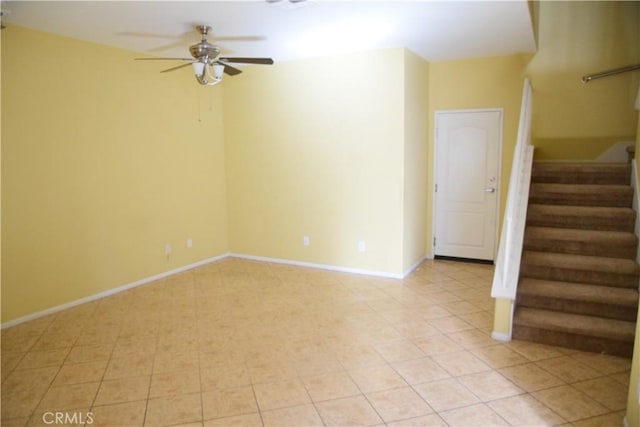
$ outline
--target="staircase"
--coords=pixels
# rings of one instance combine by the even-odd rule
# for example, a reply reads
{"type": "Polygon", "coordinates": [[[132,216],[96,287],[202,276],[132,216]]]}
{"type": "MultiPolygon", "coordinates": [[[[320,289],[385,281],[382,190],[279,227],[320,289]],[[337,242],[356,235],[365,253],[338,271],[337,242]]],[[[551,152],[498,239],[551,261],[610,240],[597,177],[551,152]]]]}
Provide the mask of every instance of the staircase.
{"type": "Polygon", "coordinates": [[[532,173],[528,210],[512,334],[514,338],[627,357],[632,357],[638,305],[638,283],[640,268],[635,260],[639,241],[634,233],[636,215],[632,208],[633,192],[630,182],[631,164],[534,163],[532,173]]]}

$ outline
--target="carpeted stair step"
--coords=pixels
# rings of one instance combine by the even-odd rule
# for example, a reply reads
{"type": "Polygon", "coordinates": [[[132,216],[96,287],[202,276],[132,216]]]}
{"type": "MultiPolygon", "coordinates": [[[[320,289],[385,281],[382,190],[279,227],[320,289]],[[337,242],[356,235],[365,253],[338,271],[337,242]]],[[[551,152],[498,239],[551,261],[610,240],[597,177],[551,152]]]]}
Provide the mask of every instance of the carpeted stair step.
{"type": "Polygon", "coordinates": [[[524,307],[518,307],[514,313],[513,330],[513,338],[537,342],[588,351],[627,357],[631,357],[633,352],[634,337],[636,325],[632,322],[546,310],[524,307]]]}
{"type": "Polygon", "coordinates": [[[557,205],[529,204],[527,212],[527,226],[550,227],[560,227],[578,229],[604,230],[630,232],[634,232],[636,214],[634,210],[630,208],[573,206],[557,205]]]}
{"type": "Polygon", "coordinates": [[[604,257],[532,251],[525,250],[522,255],[521,270],[521,276],[546,280],[593,284],[605,286],[622,287],[637,289],[638,285],[638,277],[640,273],[640,268],[634,260],[604,257]]]}
{"type": "Polygon", "coordinates": [[[612,287],[578,283],[551,281],[527,278],[521,278],[518,287],[517,306],[545,309],[570,313],[595,316],[635,322],[638,305],[639,292],[635,289],[612,287]]]}
{"type": "Polygon", "coordinates": [[[638,304],[638,280],[640,276],[640,267],[636,261],[638,239],[635,235],[636,212],[632,209],[633,189],[630,184],[631,166],[624,163],[573,163],[535,162],[533,165],[519,282],[512,330],[514,338],[628,357],[632,356],[638,304]]]}
{"type": "Polygon", "coordinates": [[[527,227],[524,236],[524,250],[543,251],[570,254],[589,255],[619,258],[636,259],[638,240],[634,233],[624,232],[578,229],[546,227],[527,227]]]}
{"type": "Polygon", "coordinates": [[[545,162],[534,162],[532,170],[532,182],[537,183],[589,184],[612,185],[629,185],[630,181],[631,167],[629,163],[567,163],[545,162]]]}
{"type": "Polygon", "coordinates": [[[580,206],[621,207],[631,207],[633,198],[633,188],[628,185],[591,185],[569,184],[543,183],[532,183],[530,187],[529,199],[529,203],[580,206]]]}

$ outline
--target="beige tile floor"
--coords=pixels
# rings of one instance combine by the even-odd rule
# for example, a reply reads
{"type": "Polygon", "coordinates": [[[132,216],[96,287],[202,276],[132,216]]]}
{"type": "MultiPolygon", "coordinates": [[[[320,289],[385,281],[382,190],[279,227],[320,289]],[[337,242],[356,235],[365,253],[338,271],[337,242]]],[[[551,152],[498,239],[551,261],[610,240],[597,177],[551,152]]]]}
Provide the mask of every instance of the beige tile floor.
{"type": "Polygon", "coordinates": [[[95,426],[187,425],[192,426],[447,426],[621,426],[626,404],[630,360],[522,342],[501,343],[491,340],[493,301],[489,296],[492,266],[428,260],[403,281],[229,258],[215,263],[2,331],[2,426],[54,425],[56,415],[64,421],[95,426]]]}

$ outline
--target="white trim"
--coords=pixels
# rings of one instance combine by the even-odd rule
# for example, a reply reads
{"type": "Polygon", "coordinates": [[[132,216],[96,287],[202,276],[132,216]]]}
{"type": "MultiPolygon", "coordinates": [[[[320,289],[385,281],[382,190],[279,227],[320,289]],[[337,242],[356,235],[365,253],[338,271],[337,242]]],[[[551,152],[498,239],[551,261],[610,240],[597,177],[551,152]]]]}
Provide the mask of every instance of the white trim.
{"type": "Polygon", "coordinates": [[[315,263],[277,258],[273,258],[253,255],[234,253],[230,253],[229,256],[244,259],[274,263],[305,267],[356,274],[367,275],[380,277],[400,279],[404,278],[403,273],[393,273],[381,271],[362,269],[315,263]]]}
{"type": "Polygon", "coordinates": [[[497,340],[495,341],[500,341],[504,342],[511,341],[511,339],[510,334],[507,334],[499,332],[493,331],[491,334],[492,339],[497,340]]]}
{"type": "Polygon", "coordinates": [[[455,109],[435,110],[433,115],[437,114],[441,114],[462,113],[468,113],[491,112],[498,112],[504,113],[504,107],[490,107],[488,108],[466,109],[455,109]]]}
{"type": "Polygon", "coordinates": [[[402,277],[403,278],[407,277],[410,274],[424,261],[427,259],[429,259],[428,255],[425,255],[420,258],[413,264],[403,272],[402,277]]]}
{"type": "Polygon", "coordinates": [[[500,240],[500,204],[502,188],[502,161],[503,149],[504,127],[504,107],[489,107],[491,108],[469,109],[459,109],[435,110],[433,120],[434,124],[433,133],[433,153],[431,167],[433,172],[432,205],[432,234],[431,239],[428,243],[431,247],[432,258],[435,257],[435,247],[433,244],[437,224],[436,211],[436,194],[435,187],[437,179],[437,161],[436,156],[437,152],[438,130],[437,126],[438,120],[438,116],[448,114],[484,113],[499,112],[499,127],[498,131],[499,135],[498,160],[498,173],[496,185],[496,208],[495,229],[493,259],[490,260],[496,263],[500,240]]]}
{"type": "Polygon", "coordinates": [[[53,307],[5,322],[0,325],[0,329],[4,329],[32,320],[52,314],[56,313],[63,310],[113,295],[175,274],[217,261],[228,257],[229,253],[209,258],[174,269],[145,278],[114,288],[76,300],[53,307]]]}
{"type": "MultiPolygon", "coordinates": [[[[523,87],[517,138],[514,150],[505,206],[496,262],[491,292],[492,298],[503,298],[513,301],[516,295],[522,252],[522,241],[524,233],[531,173],[532,169],[534,147],[530,144],[531,134],[530,126],[532,101],[530,81],[525,77],[523,87]]],[[[513,309],[514,305],[512,301],[512,307],[510,322],[512,322],[513,309]]],[[[511,334],[511,324],[508,332],[511,334]]]]}
{"type": "Polygon", "coordinates": [[[619,141],[612,145],[599,155],[593,162],[600,163],[627,163],[629,155],[627,148],[635,146],[635,141],[619,141]]]}

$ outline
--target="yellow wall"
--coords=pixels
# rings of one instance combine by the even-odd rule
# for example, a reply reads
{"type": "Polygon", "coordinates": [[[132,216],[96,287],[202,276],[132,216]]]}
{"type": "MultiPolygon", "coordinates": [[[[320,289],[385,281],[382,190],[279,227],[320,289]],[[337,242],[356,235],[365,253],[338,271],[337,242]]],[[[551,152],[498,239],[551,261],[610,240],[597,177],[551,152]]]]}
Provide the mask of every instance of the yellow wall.
{"type": "Polygon", "coordinates": [[[278,64],[272,67],[246,67],[242,78],[226,79],[223,85],[203,89],[181,72],[159,75],[159,64],[134,62],[131,53],[13,27],[4,42],[10,65],[3,76],[11,89],[2,98],[10,126],[3,128],[3,218],[5,258],[3,277],[3,322],[210,257],[230,252],[398,274],[429,253],[431,240],[433,127],[431,121],[435,109],[504,108],[503,177],[508,176],[516,131],[524,57],[514,56],[437,63],[431,65],[405,49],[393,49],[278,64]],[[19,53],[36,49],[45,50],[40,60],[53,65],[45,82],[38,82],[40,68],[19,53]],[[175,253],[167,260],[164,254],[164,243],[172,243],[175,253]],[[195,247],[188,251],[183,244],[188,236],[194,238],[195,247]],[[84,71],[86,64],[101,63],[92,74],[84,71]],[[366,252],[358,252],[358,241],[366,242],[366,252]],[[310,247],[302,246],[303,235],[310,236],[310,247]]]}
{"type": "Polygon", "coordinates": [[[270,67],[248,67],[241,78],[227,80],[225,103],[230,244],[231,252],[393,273],[402,272],[404,80],[404,49],[378,51],[283,63],[270,67]],[[365,241],[366,253],[358,252],[358,241],[365,241]],[[310,246],[304,247],[302,243],[305,235],[310,237],[310,246]]]}
{"type": "Polygon", "coordinates": [[[633,108],[633,104],[640,79],[640,72],[627,73],[592,81],[586,85],[581,82],[581,76],[628,65],[640,63],[640,2],[596,1],[539,2],[538,36],[539,50],[526,70],[532,82],[534,97],[533,132],[533,142],[536,147],[536,159],[594,159],[617,141],[634,141],[637,115],[633,108]]]}
{"type": "Polygon", "coordinates": [[[203,88],[195,84],[187,69],[161,75],[158,71],[166,64],[133,61],[134,53],[37,32],[9,25],[2,33],[3,79],[2,106],[3,121],[2,134],[2,322],[65,303],[227,252],[223,113],[222,108],[222,86],[203,88]],[[167,259],[164,253],[165,243],[173,244],[173,254],[167,259]],[[186,249],[187,237],[193,238],[193,249],[186,249]]]}
{"type": "Polygon", "coordinates": [[[496,338],[500,337],[506,341],[510,335],[511,329],[511,317],[513,301],[505,298],[495,298],[494,313],[493,333],[496,334],[496,338]]]}
{"type": "Polygon", "coordinates": [[[404,122],[404,194],[403,271],[406,271],[428,254],[427,241],[427,219],[429,215],[427,199],[429,192],[427,175],[431,168],[428,163],[429,123],[431,119],[429,112],[429,63],[418,56],[405,49],[404,122]]]}

